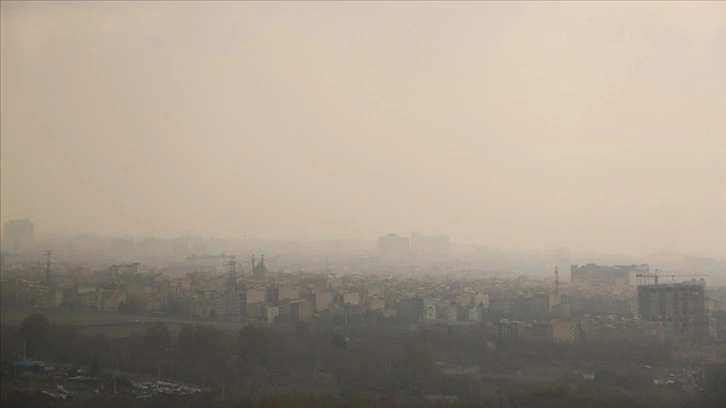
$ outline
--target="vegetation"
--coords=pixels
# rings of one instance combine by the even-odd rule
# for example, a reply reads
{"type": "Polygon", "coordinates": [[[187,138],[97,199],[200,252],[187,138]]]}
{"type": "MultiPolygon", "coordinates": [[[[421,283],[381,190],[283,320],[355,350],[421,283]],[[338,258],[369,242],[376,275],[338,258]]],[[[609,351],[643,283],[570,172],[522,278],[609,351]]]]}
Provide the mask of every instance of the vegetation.
{"type": "MultiPolygon", "coordinates": [[[[300,324],[286,329],[252,325],[233,331],[205,324],[185,324],[176,332],[163,322],[149,323],[141,335],[114,337],[81,335],[72,327],[52,324],[42,315],[35,314],[27,317],[16,331],[3,328],[2,349],[4,362],[16,358],[24,340],[33,345],[34,357],[78,367],[95,374],[107,370],[120,370],[123,379],[129,373],[158,376],[209,387],[212,398],[204,406],[294,407],[299,406],[392,406],[394,402],[428,406],[422,396],[437,394],[455,396],[461,401],[476,401],[491,407],[588,406],[595,399],[599,406],[640,406],[638,393],[653,392],[652,378],[638,374],[637,367],[647,363],[665,365],[670,363],[669,347],[664,346],[650,347],[582,344],[574,345],[534,344],[488,337],[480,327],[450,329],[447,325],[431,326],[419,331],[394,330],[376,325],[352,327],[340,331],[312,324],[300,324]],[[557,374],[535,374],[537,386],[528,383],[526,368],[535,367],[552,370],[558,366],[575,367],[584,363],[597,366],[595,381],[557,374]],[[446,375],[440,361],[464,365],[479,364],[476,375],[446,375]]],[[[3,392],[3,406],[44,406],[19,399],[36,397],[3,392]]],[[[191,400],[170,401],[156,399],[143,406],[190,406],[191,400]]],[[[115,399],[102,404],[113,408],[115,399]]],[[[122,406],[132,406],[138,402],[126,401],[122,406]]]]}

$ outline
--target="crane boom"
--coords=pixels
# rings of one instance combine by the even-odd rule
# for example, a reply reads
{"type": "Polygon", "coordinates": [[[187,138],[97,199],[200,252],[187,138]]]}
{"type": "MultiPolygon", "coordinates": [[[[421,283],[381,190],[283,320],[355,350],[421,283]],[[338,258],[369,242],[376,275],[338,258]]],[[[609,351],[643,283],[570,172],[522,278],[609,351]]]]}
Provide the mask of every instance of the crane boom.
{"type": "Polygon", "coordinates": [[[665,274],[663,275],[655,273],[639,273],[635,275],[638,278],[654,278],[655,285],[657,285],[660,277],[668,277],[672,278],[683,277],[707,277],[710,275],[704,274],[665,274]]]}

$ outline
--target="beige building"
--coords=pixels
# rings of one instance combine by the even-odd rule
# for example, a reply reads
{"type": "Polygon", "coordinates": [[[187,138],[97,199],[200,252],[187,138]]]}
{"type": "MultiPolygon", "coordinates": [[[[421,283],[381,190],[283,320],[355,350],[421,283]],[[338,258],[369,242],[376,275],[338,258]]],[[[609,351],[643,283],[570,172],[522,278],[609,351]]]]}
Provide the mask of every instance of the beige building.
{"type": "Polygon", "coordinates": [[[314,302],[315,313],[319,313],[328,309],[333,301],[333,294],[329,292],[317,292],[314,294],[315,304],[314,302]]]}
{"type": "Polygon", "coordinates": [[[572,321],[560,320],[555,319],[550,321],[552,328],[552,338],[555,343],[572,343],[576,341],[577,337],[577,325],[570,322],[572,321]]]}

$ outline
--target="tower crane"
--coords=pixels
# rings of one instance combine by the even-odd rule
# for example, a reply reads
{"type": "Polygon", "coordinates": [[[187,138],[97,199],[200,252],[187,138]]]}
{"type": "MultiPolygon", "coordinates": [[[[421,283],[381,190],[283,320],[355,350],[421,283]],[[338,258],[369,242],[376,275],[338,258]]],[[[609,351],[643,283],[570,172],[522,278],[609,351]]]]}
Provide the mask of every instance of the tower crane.
{"type": "Polygon", "coordinates": [[[661,271],[657,268],[653,274],[648,272],[644,273],[637,273],[636,276],[638,278],[654,278],[654,284],[658,286],[659,278],[662,277],[669,277],[673,279],[680,277],[684,277],[686,278],[691,277],[695,278],[696,277],[707,277],[710,275],[702,274],[657,274],[661,271]]]}

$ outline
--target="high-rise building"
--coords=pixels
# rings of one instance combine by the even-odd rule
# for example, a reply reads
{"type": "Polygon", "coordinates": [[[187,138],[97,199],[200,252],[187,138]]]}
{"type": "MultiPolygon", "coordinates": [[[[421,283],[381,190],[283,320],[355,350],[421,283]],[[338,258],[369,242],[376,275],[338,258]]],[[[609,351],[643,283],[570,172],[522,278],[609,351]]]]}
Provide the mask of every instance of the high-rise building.
{"type": "Polygon", "coordinates": [[[4,226],[3,237],[4,245],[13,253],[18,254],[33,250],[35,246],[34,224],[30,220],[24,219],[16,219],[6,222],[4,226]]]}
{"type": "Polygon", "coordinates": [[[426,235],[420,232],[413,232],[411,235],[411,248],[414,253],[421,255],[439,255],[447,253],[449,248],[449,237],[445,235],[426,235]]]}
{"type": "Polygon", "coordinates": [[[403,237],[396,234],[391,233],[384,236],[380,236],[378,239],[378,250],[382,255],[397,256],[409,254],[408,253],[410,249],[409,240],[407,237],[403,237]]]}
{"type": "Polygon", "coordinates": [[[708,335],[708,331],[705,288],[705,280],[683,283],[644,285],[638,286],[638,302],[640,319],[663,322],[668,340],[700,342],[708,335]]]}

